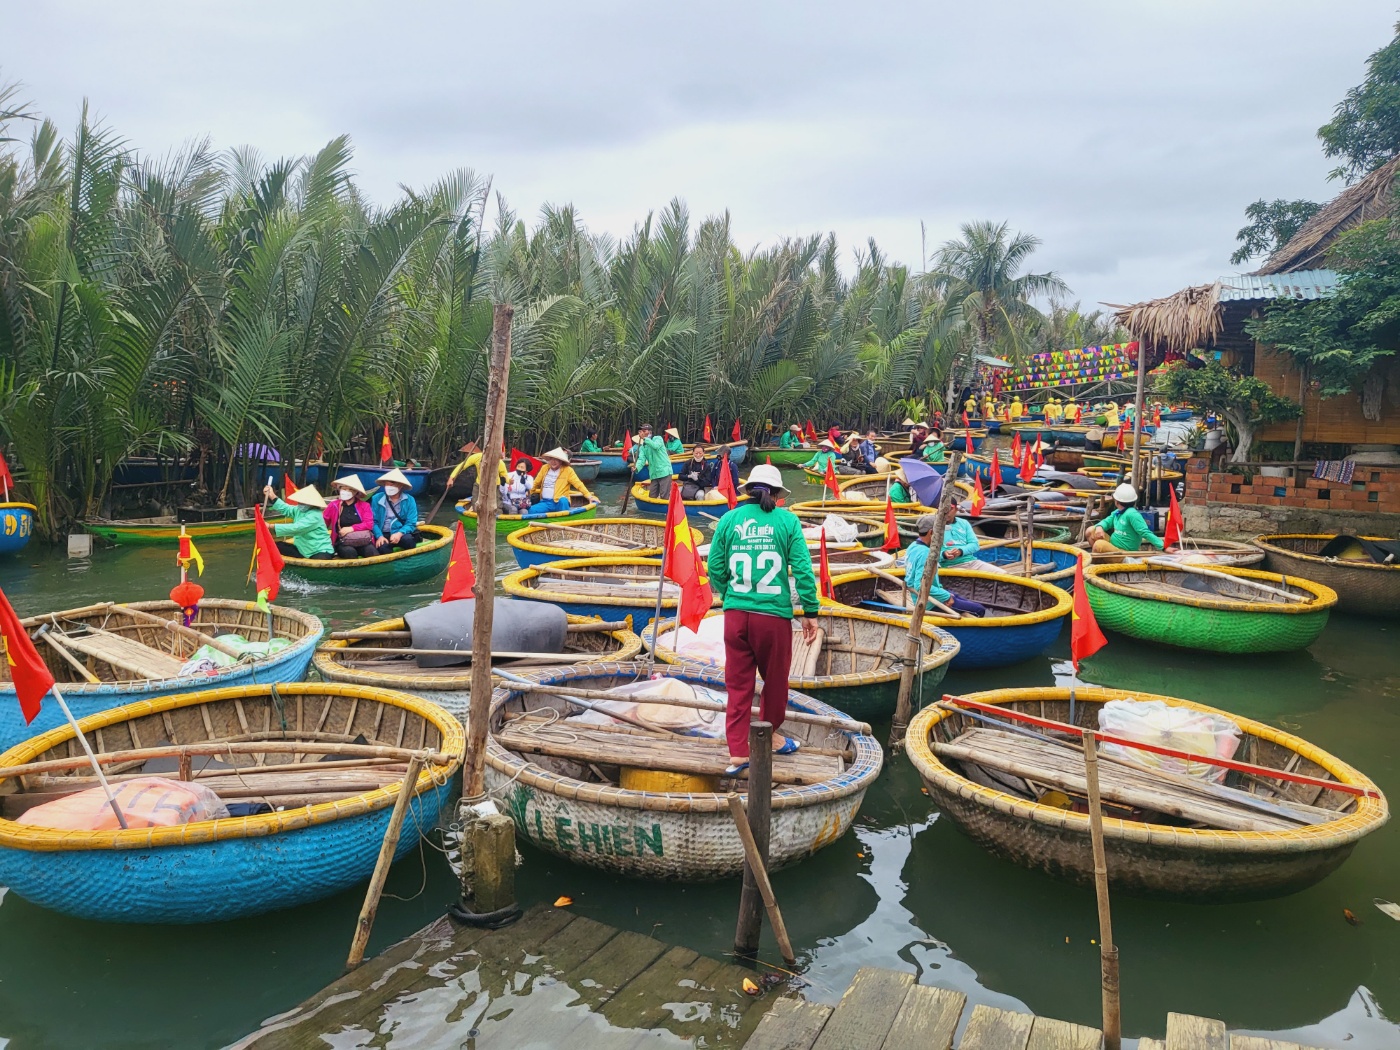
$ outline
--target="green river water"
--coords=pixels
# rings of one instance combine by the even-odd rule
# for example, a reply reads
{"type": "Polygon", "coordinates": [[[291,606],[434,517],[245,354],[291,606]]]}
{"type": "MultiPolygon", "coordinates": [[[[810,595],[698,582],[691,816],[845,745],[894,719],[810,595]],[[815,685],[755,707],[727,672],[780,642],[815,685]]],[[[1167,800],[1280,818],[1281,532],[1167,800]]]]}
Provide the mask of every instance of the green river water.
{"type": "MultiPolygon", "coordinates": [[[[861,965],[916,970],[921,981],[962,989],[969,1000],[1099,1025],[1097,926],[1093,890],[1069,886],[990,857],[933,812],[910,765],[902,758],[887,764],[846,837],[773,880],[812,998],[833,1003],[861,965]]],[[[299,909],[206,927],[136,927],[95,924],[44,912],[0,888],[0,1049],[221,1047],[340,976],[363,888],[299,909]]],[[[1114,934],[1120,946],[1125,1035],[1162,1037],[1168,1010],[1221,1018],[1230,1026],[1339,1050],[1400,1048],[1400,956],[1400,925],[1372,906],[1373,897],[1400,901],[1400,821],[1366,838],[1340,870],[1304,893],[1261,903],[1216,905],[1113,899],[1114,934]],[[1353,911],[1362,925],[1347,924],[1342,909],[1353,911]]],[[[1086,682],[1183,696],[1284,727],[1351,762],[1400,799],[1400,675],[1394,643],[1400,624],[1336,617],[1307,652],[1259,658],[1225,658],[1142,645],[1117,636],[1083,667],[1086,682]]],[[[692,886],[626,883],[526,847],[517,888],[525,905],[567,894],[581,914],[718,957],[731,948],[738,882],[692,886]]],[[[22,615],[101,601],[162,598],[174,583],[173,550],[102,548],[86,560],[36,546],[0,564],[0,583],[22,615]]],[[[440,854],[427,848],[399,863],[391,874],[370,947],[373,953],[436,918],[456,893],[455,879],[440,854]]],[[[436,598],[441,581],[375,593],[286,583],[280,601],[318,614],[335,629],[393,615],[436,598]]],[[[1070,675],[1067,629],[1049,655],[1012,668],[947,676],[947,691],[1053,684],[1070,675]]],[[[204,542],[206,590],[213,597],[252,597],[244,583],[250,540],[204,542]]],[[[622,486],[603,483],[599,494],[615,509],[622,486]]],[[[787,474],[801,498],[817,498],[794,471],[787,474]]],[[[502,542],[497,574],[516,567],[502,542]]]]}

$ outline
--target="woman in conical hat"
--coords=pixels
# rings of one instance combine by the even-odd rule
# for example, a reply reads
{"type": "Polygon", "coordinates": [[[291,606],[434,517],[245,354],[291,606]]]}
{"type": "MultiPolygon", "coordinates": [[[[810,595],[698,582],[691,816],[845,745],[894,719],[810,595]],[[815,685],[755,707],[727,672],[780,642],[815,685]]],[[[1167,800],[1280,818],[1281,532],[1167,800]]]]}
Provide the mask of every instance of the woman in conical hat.
{"type": "Polygon", "coordinates": [[[572,507],[571,499],[572,495],[581,495],[596,503],[598,498],[583,484],[570,464],[569,453],[560,446],[542,455],[543,465],[535,475],[531,495],[537,499],[523,514],[528,517],[542,516],[553,511],[568,510],[572,507]]]}
{"type": "Polygon", "coordinates": [[[271,525],[279,551],[286,556],[319,560],[333,558],[334,550],[323,514],[328,505],[314,485],[308,485],[295,491],[284,500],[278,498],[271,484],[264,487],[264,495],[270,500],[269,509],[274,515],[289,517],[290,521],[271,525]]]}
{"type": "Polygon", "coordinates": [[[331,487],[337,494],[326,507],[323,514],[336,555],[342,558],[354,558],[371,556],[376,552],[374,517],[368,496],[357,474],[351,473],[335,480],[331,487]]]}
{"type": "Polygon", "coordinates": [[[375,542],[381,554],[393,550],[411,550],[419,543],[419,515],[416,501],[410,492],[411,482],[399,469],[395,468],[377,478],[376,482],[379,487],[372,500],[376,538],[375,542]]]}

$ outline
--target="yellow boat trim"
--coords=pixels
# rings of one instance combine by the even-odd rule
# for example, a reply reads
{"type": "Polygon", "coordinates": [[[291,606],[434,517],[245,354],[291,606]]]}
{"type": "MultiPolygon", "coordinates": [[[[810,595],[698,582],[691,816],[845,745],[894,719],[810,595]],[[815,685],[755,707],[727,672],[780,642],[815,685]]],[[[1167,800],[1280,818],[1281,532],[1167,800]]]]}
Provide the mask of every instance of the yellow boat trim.
{"type": "MultiPolygon", "coordinates": [[[[1322,565],[1335,566],[1350,569],[1355,568],[1385,572],[1400,572],[1400,564],[1383,565],[1378,563],[1356,560],[1329,558],[1288,549],[1270,542],[1279,539],[1315,539],[1328,540],[1335,539],[1338,534],[1272,534],[1255,537],[1250,543],[1268,553],[1311,561],[1322,565]]],[[[1367,536],[1359,536],[1355,538],[1376,542],[1393,542],[1393,537],[1367,536]]]]}
{"type": "MultiPolygon", "coordinates": [[[[1356,811],[1326,823],[1285,831],[1268,832],[1181,828],[1103,816],[1103,827],[1121,839],[1165,846],[1229,851],[1306,852],[1347,845],[1388,821],[1388,805],[1376,784],[1351,766],[1299,737],[1235,714],[1179,698],[1136,691],[1079,686],[1074,690],[1077,701],[1102,702],[1118,699],[1160,700],[1170,705],[1223,716],[1238,725],[1243,732],[1288,749],[1317,764],[1341,782],[1378,792],[1378,797],[1358,796],[1356,811]]],[[[963,797],[979,799],[990,809],[1039,823],[1089,833],[1089,816],[1048,806],[979,785],[950,770],[933,752],[928,743],[934,726],[954,713],[931,704],[916,714],[906,734],[906,751],[921,776],[937,780],[963,797]]],[[[989,704],[1003,704],[1020,701],[1068,701],[1070,690],[1062,688],[1009,688],[965,694],[963,698],[989,704]]]]}
{"type": "Polygon", "coordinates": [[[1187,570],[1148,564],[1105,564],[1088,566],[1085,571],[1086,584],[1124,597],[1164,602],[1197,608],[1241,612],[1299,615],[1329,609],[1337,603],[1338,597],[1333,588],[1296,576],[1285,577],[1277,573],[1234,567],[1211,567],[1213,571],[1278,586],[1285,584],[1313,594],[1313,600],[1307,603],[1198,598],[1145,592],[1102,577],[1110,575],[1143,572],[1179,572],[1189,576],[1187,570]]]}
{"type": "MultiPolygon", "coordinates": [[[[648,493],[648,482],[637,482],[632,489],[632,497],[635,501],[663,507],[668,505],[670,499],[658,499],[650,497],[648,493]]],[[[700,508],[711,507],[722,507],[728,512],[728,500],[722,497],[717,499],[699,500],[682,500],[683,506],[700,508]]],[[[738,506],[752,501],[752,497],[746,495],[741,492],[738,496],[738,506]]],[[[741,486],[746,483],[746,479],[737,483],[741,486]]]]}
{"type": "MultiPolygon", "coordinates": [[[[1054,585],[1037,580],[1011,576],[1007,574],[954,568],[940,568],[938,573],[940,582],[950,577],[982,579],[997,582],[1006,582],[1040,591],[1056,599],[1053,606],[1037,611],[987,619],[969,616],[954,620],[930,610],[925,614],[924,623],[932,622],[944,628],[955,625],[959,628],[996,628],[1037,624],[1070,615],[1074,601],[1068,592],[1054,585]]],[[[876,578],[873,574],[863,569],[833,577],[833,584],[866,578],[876,578]]],[[[892,566],[882,571],[887,575],[903,577],[906,571],[903,566],[892,566]]],[[[865,611],[833,602],[833,606],[854,611],[865,611]]]]}
{"type": "MultiPolygon", "coordinates": [[[[401,688],[407,691],[470,689],[471,671],[456,675],[426,678],[358,668],[352,670],[335,662],[327,649],[345,649],[351,645],[350,640],[336,639],[327,642],[319,648],[314,658],[315,669],[327,680],[327,676],[336,675],[390,688],[401,688]]],[[[607,633],[619,642],[620,649],[594,654],[580,654],[576,664],[607,663],[633,659],[641,650],[641,640],[629,627],[607,633]]],[[[403,630],[406,626],[403,617],[369,623],[352,629],[360,631],[386,631],[403,630]]],[[[600,617],[568,614],[567,619],[570,624],[602,622],[600,617]]],[[[371,646],[360,651],[371,654],[375,651],[371,646]]]]}
{"type": "Polygon", "coordinates": [[[12,509],[27,510],[37,513],[38,507],[32,504],[20,502],[0,502],[0,510],[12,509]]]}
{"type": "MultiPolygon", "coordinates": [[[[817,500],[796,503],[789,509],[823,513],[852,514],[883,521],[884,501],[844,500],[831,499],[824,502],[817,500]]],[[[924,514],[936,512],[936,508],[925,506],[921,504],[895,503],[893,507],[897,519],[906,518],[916,518],[924,514]]]]}
{"type": "MultiPolygon", "coordinates": [[[[568,522],[549,524],[531,525],[509,534],[506,539],[509,545],[522,551],[564,558],[596,557],[598,553],[568,547],[559,543],[536,543],[530,538],[546,528],[571,527],[595,527],[601,525],[622,523],[645,526],[649,528],[665,528],[653,519],[621,518],[594,518],[574,523],[568,522]]],[[[653,547],[644,547],[630,553],[631,557],[660,557],[663,549],[660,545],[653,547]]]]}
{"type": "Polygon", "coordinates": [[[330,568],[340,570],[348,570],[383,565],[394,560],[403,559],[440,549],[453,541],[453,532],[442,526],[420,523],[418,528],[420,532],[438,537],[426,544],[422,543],[412,549],[367,558],[345,559],[308,559],[284,555],[284,563],[303,569],[313,570],[330,568]]]}
{"type": "MultiPolygon", "coordinates": [[[[584,505],[566,510],[548,512],[544,515],[498,514],[496,518],[497,523],[504,521],[559,522],[555,520],[576,517],[589,509],[598,507],[601,503],[596,499],[584,505]]],[[[453,507],[460,516],[475,521],[477,517],[476,511],[470,507],[471,500],[459,500],[453,507]]],[[[588,520],[596,522],[597,518],[588,520]]]]}
{"type": "MultiPolygon", "coordinates": [[[[511,572],[500,583],[507,595],[538,600],[633,608],[639,605],[640,601],[606,595],[580,594],[566,590],[569,581],[559,577],[559,587],[546,589],[530,588],[525,585],[526,581],[551,575],[540,571],[540,567],[532,567],[511,572]]],[[[660,559],[633,557],[610,557],[606,558],[584,558],[563,560],[550,563],[552,567],[603,570],[610,566],[623,565],[661,565],[660,559]]],[[[662,609],[675,608],[680,598],[676,597],[663,597],[661,604],[662,609]]],[[[654,605],[655,594],[644,598],[646,604],[654,605]]]]}
{"type": "MultiPolygon", "coordinates": [[[[224,818],[165,827],[100,831],[82,831],[51,829],[0,819],[0,847],[46,852],[98,849],[123,849],[191,845],[265,836],[304,828],[392,807],[400,790],[401,781],[347,799],[254,816],[224,818]]],[[[436,728],[443,740],[436,750],[452,758],[448,763],[424,768],[417,778],[415,796],[443,783],[459,769],[465,749],[465,733],[459,720],[437,705],[402,692],[333,683],[295,683],[275,686],[280,696],[341,696],[376,701],[420,715],[436,728]]],[[[266,695],[270,687],[251,685],[177,694],[122,706],[82,719],[78,724],[85,734],[138,717],[219,700],[266,695]]],[[[71,726],[63,725],[22,743],[0,755],[0,767],[27,764],[47,750],[74,736],[71,726]]]]}

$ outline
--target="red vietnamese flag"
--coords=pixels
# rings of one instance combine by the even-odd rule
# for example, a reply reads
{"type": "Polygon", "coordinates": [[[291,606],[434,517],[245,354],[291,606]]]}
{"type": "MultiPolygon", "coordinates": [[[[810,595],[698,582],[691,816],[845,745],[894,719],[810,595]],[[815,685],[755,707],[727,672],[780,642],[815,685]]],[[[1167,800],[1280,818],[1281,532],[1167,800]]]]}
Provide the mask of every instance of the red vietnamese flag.
{"type": "Polygon", "coordinates": [[[1019,465],[1022,459],[1021,449],[1023,448],[1019,431],[1014,431],[1011,446],[1011,452],[1013,463],[1019,465]]]}
{"type": "Polygon", "coordinates": [[[1038,434],[1035,442],[1034,451],[1036,457],[1038,461],[1043,461],[1042,448],[1042,442],[1041,435],[1038,434]]]}
{"type": "Polygon", "coordinates": [[[885,551],[897,550],[902,545],[898,529],[898,524],[890,496],[887,492],[886,506],[884,519],[885,537],[882,547],[885,551]]]}
{"type": "Polygon", "coordinates": [[[633,440],[629,428],[625,432],[624,441],[622,445],[622,453],[624,460],[631,456],[633,448],[633,440]]]}
{"type": "Polygon", "coordinates": [[[385,423],[381,442],[380,459],[381,464],[391,462],[393,458],[393,451],[389,431],[389,425],[385,423]]]}
{"type": "Polygon", "coordinates": [[[970,430],[970,421],[968,412],[964,409],[962,416],[963,428],[966,430],[970,430]]]}
{"type": "Polygon", "coordinates": [[[31,724],[40,712],[42,699],[54,685],[54,677],[36,650],[30,638],[4,594],[0,590],[0,647],[4,651],[10,679],[14,687],[26,725],[31,724]]]}
{"type": "Polygon", "coordinates": [[[7,490],[14,487],[14,481],[7,463],[2,453],[0,453],[0,484],[7,490]]]}
{"type": "Polygon", "coordinates": [[[280,588],[280,573],[285,563],[282,553],[277,549],[272,532],[263,517],[261,505],[255,505],[255,544],[254,557],[256,578],[255,587],[258,595],[257,604],[264,609],[267,602],[277,598],[280,588]]]}
{"type": "Polygon", "coordinates": [[[1024,481],[1031,481],[1035,475],[1035,469],[1031,446],[1027,443],[1024,448],[1023,458],[1020,466],[1019,477],[1024,481]]]}
{"type": "Polygon", "coordinates": [[[1072,608],[1071,654],[1074,669],[1077,675],[1081,660],[1090,656],[1107,644],[1107,640],[1098,626],[1090,604],[1084,580],[1083,559],[1077,557],[1075,565],[1075,578],[1072,608]]]}
{"type": "Polygon", "coordinates": [[[819,598],[835,601],[834,588],[831,576],[824,527],[820,533],[819,548],[819,598]]]}
{"type": "Polygon", "coordinates": [[[993,449],[991,458],[989,476],[989,489],[994,496],[1002,482],[998,450],[993,449]]]}
{"type": "Polygon", "coordinates": [[[717,488],[725,497],[731,510],[737,506],[738,500],[738,494],[732,474],[732,464],[727,453],[721,451],[720,468],[717,488]]]}
{"type": "Polygon", "coordinates": [[[476,580],[469,549],[465,536],[462,522],[458,520],[456,528],[446,578],[441,597],[442,603],[474,597],[473,590],[476,580]]]}
{"type": "Polygon", "coordinates": [[[740,420],[736,418],[731,433],[731,440],[738,443],[742,438],[742,432],[740,420]]]}
{"type": "Polygon", "coordinates": [[[542,468],[544,464],[541,460],[526,453],[516,448],[512,447],[510,451],[509,460],[511,470],[522,459],[528,462],[531,470],[536,472],[542,468]]]}
{"type": "Polygon", "coordinates": [[[826,488],[830,490],[834,498],[840,498],[840,489],[834,466],[834,456],[827,459],[825,471],[824,483],[826,488]]]}
{"type": "Polygon", "coordinates": [[[1164,545],[1168,548],[1179,546],[1183,533],[1182,513],[1176,494],[1175,485],[1170,485],[1169,490],[1169,506],[1167,519],[1164,529],[1164,545]]]}
{"type": "Polygon", "coordinates": [[[707,443],[712,442],[712,426],[710,416],[707,414],[704,421],[703,430],[703,441],[707,443]]]}
{"type": "Polygon", "coordinates": [[[1125,449],[1125,437],[1126,427],[1120,424],[1117,435],[1116,448],[1118,452],[1123,452],[1125,449]]]}
{"type": "Polygon", "coordinates": [[[284,499],[290,497],[291,494],[296,491],[297,487],[292,477],[284,472],[283,484],[284,492],[284,499]]]}
{"type": "Polygon", "coordinates": [[[1160,428],[1161,424],[1161,410],[1160,406],[1156,406],[1153,411],[1152,424],[1155,428],[1160,428]]]}
{"type": "Polygon", "coordinates": [[[970,517],[980,517],[986,502],[980,474],[980,473],[974,475],[974,493],[970,505],[970,517]]]}
{"type": "Polygon", "coordinates": [[[806,440],[814,442],[818,439],[818,435],[812,420],[809,417],[806,421],[805,435],[806,440]]]}
{"type": "Polygon", "coordinates": [[[666,518],[665,547],[667,552],[664,576],[679,584],[681,589],[676,618],[681,625],[695,632],[714,601],[712,592],[703,572],[695,544],[694,534],[687,521],[679,485],[672,485],[666,518]]]}

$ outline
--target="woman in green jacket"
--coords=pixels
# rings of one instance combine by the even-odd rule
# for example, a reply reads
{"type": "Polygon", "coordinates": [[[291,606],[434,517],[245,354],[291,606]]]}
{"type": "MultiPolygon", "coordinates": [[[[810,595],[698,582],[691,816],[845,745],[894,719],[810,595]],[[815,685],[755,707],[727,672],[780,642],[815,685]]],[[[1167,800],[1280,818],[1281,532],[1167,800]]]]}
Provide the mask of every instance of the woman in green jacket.
{"type": "Polygon", "coordinates": [[[811,459],[802,465],[803,468],[815,471],[819,473],[825,473],[828,462],[834,461],[839,467],[841,459],[833,442],[828,439],[823,439],[818,446],[818,450],[811,459]]]}
{"type": "Polygon", "coordinates": [[[334,548],[323,516],[327,503],[315,487],[309,485],[295,491],[284,501],[278,498],[272,486],[266,485],[263,494],[271,501],[269,507],[274,514],[291,518],[289,522],[275,524],[271,526],[279,551],[286,556],[316,560],[330,559],[334,557],[334,548]]]}
{"type": "Polygon", "coordinates": [[[1138,494],[1132,485],[1123,482],[1114,491],[1115,510],[1090,530],[1088,538],[1092,541],[1094,553],[1110,553],[1122,551],[1140,551],[1144,543],[1158,550],[1164,549],[1164,541],[1149,529],[1143,516],[1136,508],[1138,494]]]}
{"type": "Polygon", "coordinates": [[[598,432],[596,428],[590,428],[586,432],[586,436],[579,449],[580,453],[593,454],[603,451],[597,441],[598,432]]]}

